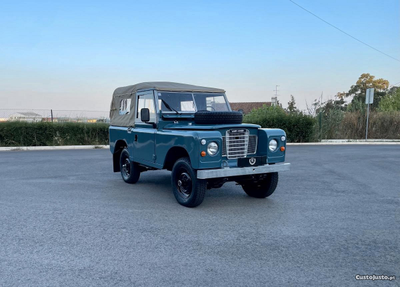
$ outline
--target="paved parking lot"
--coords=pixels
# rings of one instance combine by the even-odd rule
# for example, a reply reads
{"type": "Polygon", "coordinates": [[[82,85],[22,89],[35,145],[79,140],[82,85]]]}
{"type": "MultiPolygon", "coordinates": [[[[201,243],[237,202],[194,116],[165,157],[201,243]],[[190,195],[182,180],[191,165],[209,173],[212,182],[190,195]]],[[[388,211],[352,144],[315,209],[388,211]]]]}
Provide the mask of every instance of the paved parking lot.
{"type": "Polygon", "coordinates": [[[292,171],[280,174],[280,182],[275,193],[268,199],[255,199],[246,196],[241,187],[231,183],[209,191],[202,205],[194,209],[185,208],[176,203],[170,188],[170,173],[166,171],[144,172],[136,185],[125,184],[118,173],[112,173],[111,156],[108,150],[0,152],[0,286],[309,286],[377,286],[400,286],[400,146],[341,146],[289,146],[286,160],[292,163],[292,171]],[[355,281],[356,274],[396,275],[397,279],[391,282],[355,281]]]}

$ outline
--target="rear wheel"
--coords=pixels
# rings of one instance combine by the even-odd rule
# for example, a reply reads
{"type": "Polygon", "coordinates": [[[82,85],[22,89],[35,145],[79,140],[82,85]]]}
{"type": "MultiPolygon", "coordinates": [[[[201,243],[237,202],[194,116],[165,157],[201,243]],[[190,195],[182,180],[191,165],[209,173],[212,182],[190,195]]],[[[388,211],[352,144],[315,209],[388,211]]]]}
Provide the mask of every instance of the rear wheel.
{"type": "Polygon", "coordinates": [[[199,205],[203,202],[205,195],[207,187],[207,183],[205,180],[201,180],[197,179],[196,172],[191,166],[189,158],[181,158],[176,161],[172,169],[172,173],[171,180],[173,192],[176,199],[181,205],[188,207],[195,207],[199,205]]]}
{"type": "Polygon", "coordinates": [[[263,179],[259,181],[254,182],[250,181],[241,182],[242,187],[246,194],[250,196],[250,197],[261,198],[265,198],[270,196],[275,190],[277,186],[278,182],[278,173],[276,172],[274,173],[268,173],[266,177],[266,178],[263,179]]]}
{"type": "Polygon", "coordinates": [[[120,159],[120,168],[122,179],[126,182],[131,184],[135,183],[139,180],[140,174],[140,169],[138,164],[130,160],[129,153],[127,149],[126,148],[121,152],[120,159]]]}

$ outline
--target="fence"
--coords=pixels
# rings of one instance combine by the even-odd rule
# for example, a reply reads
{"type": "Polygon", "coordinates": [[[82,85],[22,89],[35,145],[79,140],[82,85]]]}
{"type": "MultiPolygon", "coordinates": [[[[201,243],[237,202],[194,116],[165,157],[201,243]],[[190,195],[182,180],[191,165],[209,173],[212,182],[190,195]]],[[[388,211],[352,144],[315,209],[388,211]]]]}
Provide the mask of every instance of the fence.
{"type": "Polygon", "coordinates": [[[74,122],[93,123],[100,122],[105,123],[109,123],[109,112],[107,111],[74,110],[62,110],[40,109],[0,109],[0,122],[14,121],[31,122],[74,122]]]}

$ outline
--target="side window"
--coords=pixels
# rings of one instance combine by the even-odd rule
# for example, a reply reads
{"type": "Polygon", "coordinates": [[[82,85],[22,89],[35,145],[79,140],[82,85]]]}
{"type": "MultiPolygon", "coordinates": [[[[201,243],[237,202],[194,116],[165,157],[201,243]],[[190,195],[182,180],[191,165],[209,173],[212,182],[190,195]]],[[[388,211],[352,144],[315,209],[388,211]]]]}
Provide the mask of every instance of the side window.
{"type": "Polygon", "coordinates": [[[155,122],[156,120],[156,114],[155,109],[154,98],[152,93],[147,94],[139,95],[138,98],[137,107],[136,122],[141,122],[140,119],[140,112],[142,108],[148,108],[150,111],[150,122],[155,122]]]}
{"type": "Polygon", "coordinates": [[[121,115],[125,115],[130,113],[131,101],[131,99],[122,99],[120,102],[119,114],[121,115]]]}

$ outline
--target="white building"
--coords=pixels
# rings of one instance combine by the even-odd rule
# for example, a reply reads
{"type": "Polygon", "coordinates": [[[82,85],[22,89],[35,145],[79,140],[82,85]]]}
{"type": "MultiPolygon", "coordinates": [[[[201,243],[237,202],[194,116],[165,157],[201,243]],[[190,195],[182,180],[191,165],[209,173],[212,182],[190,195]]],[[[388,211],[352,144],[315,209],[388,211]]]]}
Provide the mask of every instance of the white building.
{"type": "Polygon", "coordinates": [[[15,113],[9,116],[9,121],[17,121],[34,122],[38,122],[42,121],[42,116],[39,114],[32,112],[17,112],[19,113],[15,113]]]}

